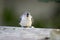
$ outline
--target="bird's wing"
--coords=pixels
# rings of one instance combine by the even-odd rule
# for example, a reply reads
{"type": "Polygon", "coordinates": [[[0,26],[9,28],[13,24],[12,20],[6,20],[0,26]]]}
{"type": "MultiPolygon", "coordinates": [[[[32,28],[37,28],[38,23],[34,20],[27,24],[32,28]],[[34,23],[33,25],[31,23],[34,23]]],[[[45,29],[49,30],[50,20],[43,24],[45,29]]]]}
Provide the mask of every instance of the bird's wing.
{"type": "Polygon", "coordinates": [[[21,18],[18,19],[18,20],[20,24],[21,18]]]}
{"type": "Polygon", "coordinates": [[[34,19],[32,18],[31,17],[32,23],[33,24],[34,23],[34,19]]]}
{"type": "Polygon", "coordinates": [[[19,24],[21,22],[22,16],[20,16],[18,22],[19,20],[19,24]]]}

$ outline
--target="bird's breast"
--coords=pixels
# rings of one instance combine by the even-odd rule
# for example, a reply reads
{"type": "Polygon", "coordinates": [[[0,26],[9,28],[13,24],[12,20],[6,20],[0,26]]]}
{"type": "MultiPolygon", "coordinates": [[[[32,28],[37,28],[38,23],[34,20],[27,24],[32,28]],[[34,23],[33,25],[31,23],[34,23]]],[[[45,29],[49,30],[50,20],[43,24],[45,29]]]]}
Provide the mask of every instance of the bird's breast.
{"type": "Polygon", "coordinates": [[[32,22],[30,19],[23,19],[25,20],[21,20],[20,24],[24,26],[31,26],[32,22]]]}

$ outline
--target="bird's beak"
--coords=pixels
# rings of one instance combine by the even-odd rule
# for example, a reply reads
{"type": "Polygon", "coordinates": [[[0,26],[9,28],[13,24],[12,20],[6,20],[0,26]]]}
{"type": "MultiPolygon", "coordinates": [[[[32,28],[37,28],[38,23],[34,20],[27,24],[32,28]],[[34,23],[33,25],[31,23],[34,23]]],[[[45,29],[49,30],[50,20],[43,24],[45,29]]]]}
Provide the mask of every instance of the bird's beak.
{"type": "Polygon", "coordinates": [[[27,13],[27,17],[29,17],[29,13],[27,13]]]}

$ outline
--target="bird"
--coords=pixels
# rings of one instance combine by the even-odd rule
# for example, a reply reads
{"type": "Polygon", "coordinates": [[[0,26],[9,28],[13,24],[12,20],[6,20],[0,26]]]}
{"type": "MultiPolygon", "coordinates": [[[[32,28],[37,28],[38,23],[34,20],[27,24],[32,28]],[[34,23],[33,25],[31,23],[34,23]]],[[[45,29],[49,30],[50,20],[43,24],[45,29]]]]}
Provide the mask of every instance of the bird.
{"type": "Polygon", "coordinates": [[[32,17],[29,11],[25,11],[20,18],[22,20],[18,23],[20,24],[22,28],[34,28],[32,25],[32,17]]]}

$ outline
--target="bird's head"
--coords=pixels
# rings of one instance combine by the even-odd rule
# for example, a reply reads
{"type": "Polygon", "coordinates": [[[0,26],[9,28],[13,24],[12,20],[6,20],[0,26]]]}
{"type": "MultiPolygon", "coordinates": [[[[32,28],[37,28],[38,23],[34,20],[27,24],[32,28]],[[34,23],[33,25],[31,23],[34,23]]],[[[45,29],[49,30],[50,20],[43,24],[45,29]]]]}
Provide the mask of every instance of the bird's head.
{"type": "Polygon", "coordinates": [[[27,17],[31,16],[29,11],[26,11],[22,14],[25,15],[27,17]]]}

